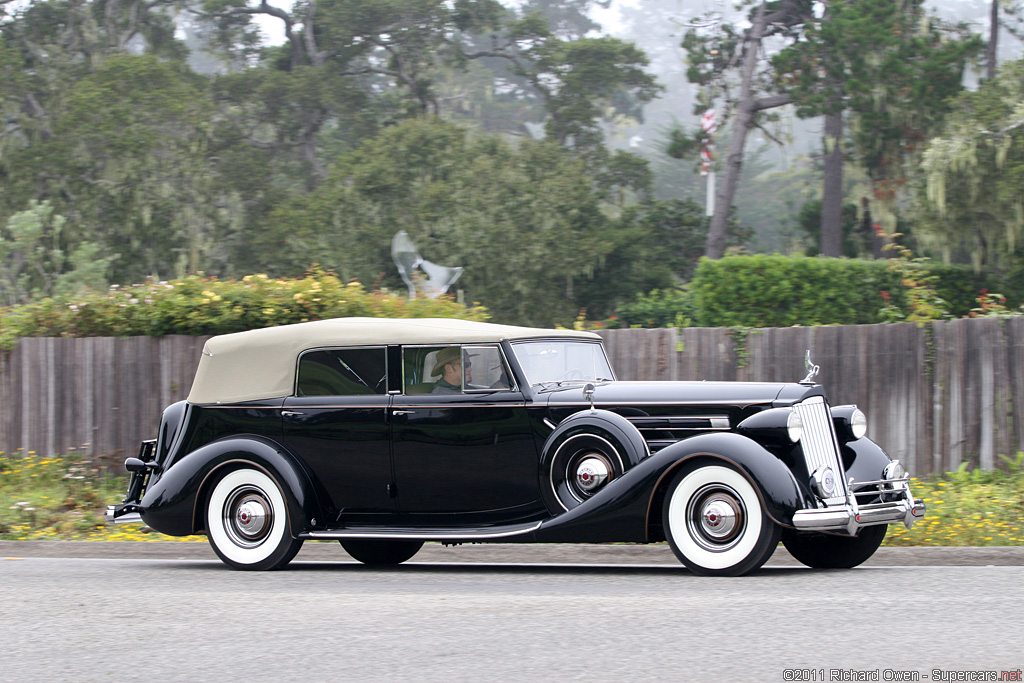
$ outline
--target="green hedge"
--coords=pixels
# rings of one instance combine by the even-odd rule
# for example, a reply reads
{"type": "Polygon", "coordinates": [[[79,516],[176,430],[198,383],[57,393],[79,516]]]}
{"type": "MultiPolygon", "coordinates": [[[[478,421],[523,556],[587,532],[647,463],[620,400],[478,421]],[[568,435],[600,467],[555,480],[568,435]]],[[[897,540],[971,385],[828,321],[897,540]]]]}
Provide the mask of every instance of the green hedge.
{"type": "MultiPolygon", "coordinates": [[[[766,255],[751,255],[712,260],[702,259],[687,290],[653,292],[619,308],[619,316],[627,325],[663,326],[682,316],[692,319],[693,326],[785,327],[794,325],[871,324],[882,322],[879,312],[887,303],[882,292],[886,292],[895,307],[907,310],[906,292],[898,274],[888,270],[888,261],[766,255]]],[[[977,298],[983,288],[1007,294],[1013,307],[1022,295],[1018,287],[1010,287],[997,276],[975,274],[970,267],[929,264],[927,270],[938,277],[937,292],[949,304],[948,312],[953,318],[967,315],[977,304],[977,298]]]]}
{"type": "Polygon", "coordinates": [[[397,318],[404,317],[437,317],[485,320],[489,317],[485,308],[478,306],[468,308],[447,297],[432,300],[424,298],[409,299],[386,291],[368,291],[358,282],[345,283],[330,272],[314,271],[301,278],[272,279],[265,275],[247,276],[240,280],[225,280],[196,276],[164,282],[153,281],[128,287],[114,287],[104,292],[88,292],[72,298],[46,299],[20,306],[0,309],[0,348],[11,348],[18,337],[160,336],[173,334],[194,335],[220,334],[319,319],[354,316],[397,318]]]}

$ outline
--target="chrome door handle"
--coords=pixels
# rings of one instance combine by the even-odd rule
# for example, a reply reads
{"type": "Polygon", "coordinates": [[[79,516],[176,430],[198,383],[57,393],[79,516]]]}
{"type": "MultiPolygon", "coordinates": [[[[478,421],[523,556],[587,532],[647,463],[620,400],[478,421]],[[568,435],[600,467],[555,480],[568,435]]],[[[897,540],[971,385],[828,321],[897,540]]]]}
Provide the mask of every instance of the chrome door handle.
{"type": "Polygon", "coordinates": [[[281,414],[283,417],[286,416],[301,416],[305,414],[302,412],[291,411],[287,410],[283,410],[281,414]]]}
{"type": "Polygon", "coordinates": [[[413,414],[417,411],[411,410],[393,410],[392,413],[394,415],[406,415],[413,414]]]}

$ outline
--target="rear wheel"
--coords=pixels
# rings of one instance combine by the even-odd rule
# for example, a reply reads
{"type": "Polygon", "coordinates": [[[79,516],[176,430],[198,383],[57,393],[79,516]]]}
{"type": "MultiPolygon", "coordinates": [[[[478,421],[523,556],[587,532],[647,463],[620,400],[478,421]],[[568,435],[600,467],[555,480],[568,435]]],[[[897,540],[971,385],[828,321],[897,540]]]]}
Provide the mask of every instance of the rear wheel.
{"type": "Polygon", "coordinates": [[[751,483],[733,467],[721,465],[705,465],[686,469],[679,473],[670,484],[663,509],[663,523],[667,539],[673,551],[683,564],[698,575],[741,576],[754,571],[764,564],[777,547],[781,530],[763,511],[756,491],[751,483]]]}
{"type": "Polygon", "coordinates": [[[865,527],[860,530],[857,536],[849,537],[821,534],[802,534],[795,532],[788,532],[783,535],[783,544],[793,557],[805,565],[815,568],[850,568],[860,565],[872,556],[884,540],[888,526],[883,524],[865,527]]]}
{"type": "Polygon", "coordinates": [[[423,547],[423,541],[405,540],[340,540],[341,545],[348,554],[361,563],[369,565],[395,565],[403,563],[413,557],[423,547]]]}
{"type": "Polygon", "coordinates": [[[302,546],[302,540],[291,538],[287,505],[280,488],[272,477],[262,471],[250,468],[231,470],[219,480],[209,496],[206,511],[206,526],[209,542],[220,559],[232,568],[244,570],[267,570],[280,568],[288,564],[302,546]]]}

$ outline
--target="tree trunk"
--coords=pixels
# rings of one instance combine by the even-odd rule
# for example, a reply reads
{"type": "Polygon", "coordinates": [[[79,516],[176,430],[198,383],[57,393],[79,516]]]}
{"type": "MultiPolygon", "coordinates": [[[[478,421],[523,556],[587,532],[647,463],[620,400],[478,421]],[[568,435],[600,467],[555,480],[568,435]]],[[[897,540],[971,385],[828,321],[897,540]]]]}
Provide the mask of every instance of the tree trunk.
{"type": "Polygon", "coordinates": [[[991,80],[995,77],[997,58],[996,54],[997,50],[999,27],[999,0],[991,0],[990,17],[990,31],[988,44],[986,48],[986,79],[991,80]]]}
{"type": "Polygon", "coordinates": [[[706,256],[711,259],[720,259],[724,254],[726,238],[727,223],[741,170],[746,137],[752,124],[755,112],[752,108],[752,81],[766,22],[766,2],[762,1],[754,21],[742,44],[745,51],[740,94],[731,131],[729,149],[726,161],[724,178],[718,189],[706,244],[706,256]]]}
{"type": "Polygon", "coordinates": [[[824,166],[824,181],[821,218],[821,254],[828,257],[842,257],[843,232],[842,227],[843,180],[843,112],[837,108],[825,115],[824,143],[825,147],[824,166]]]}

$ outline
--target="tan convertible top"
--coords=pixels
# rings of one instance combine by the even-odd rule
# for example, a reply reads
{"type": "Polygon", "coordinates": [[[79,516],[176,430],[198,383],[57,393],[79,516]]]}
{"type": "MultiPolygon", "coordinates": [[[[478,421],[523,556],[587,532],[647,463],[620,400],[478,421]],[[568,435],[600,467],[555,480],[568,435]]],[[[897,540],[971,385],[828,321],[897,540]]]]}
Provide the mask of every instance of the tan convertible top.
{"type": "Polygon", "coordinates": [[[328,347],[406,344],[410,345],[491,342],[531,338],[566,337],[584,339],[600,339],[596,334],[569,330],[528,328],[452,319],[409,319],[340,318],[259,329],[213,337],[207,341],[187,401],[199,404],[232,403],[243,401],[284,397],[292,394],[298,354],[308,349],[328,347]]]}

